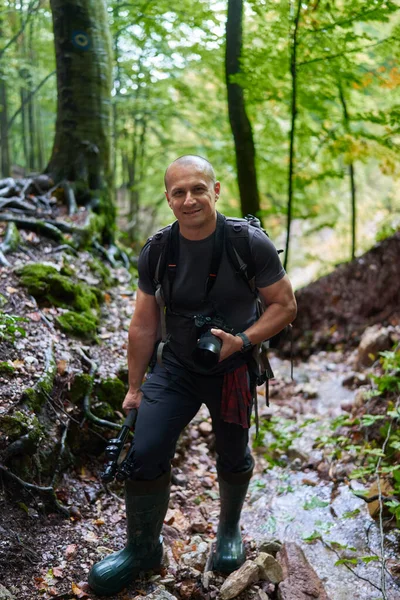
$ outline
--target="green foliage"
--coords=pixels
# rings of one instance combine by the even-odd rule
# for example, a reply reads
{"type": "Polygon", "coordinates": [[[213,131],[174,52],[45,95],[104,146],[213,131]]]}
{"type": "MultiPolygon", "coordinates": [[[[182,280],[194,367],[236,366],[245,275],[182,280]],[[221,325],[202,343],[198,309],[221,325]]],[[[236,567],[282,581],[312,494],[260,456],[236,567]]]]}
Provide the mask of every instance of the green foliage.
{"type": "Polygon", "coordinates": [[[329,506],[329,502],[321,500],[321,499],[316,496],[314,496],[308,501],[303,505],[303,509],[306,510],[312,510],[318,508],[323,508],[329,506]]]}
{"type": "Polygon", "coordinates": [[[280,456],[285,454],[295,439],[301,437],[302,433],[298,429],[296,421],[288,420],[273,416],[270,419],[266,419],[260,424],[259,437],[253,439],[253,448],[266,448],[264,456],[271,465],[285,465],[280,456]]]}
{"type": "Polygon", "coordinates": [[[15,368],[7,362],[3,361],[4,362],[0,362],[0,375],[11,375],[15,372],[15,368]]]}
{"type": "Polygon", "coordinates": [[[27,319],[17,316],[8,314],[1,310],[0,311],[0,342],[3,341],[14,342],[17,335],[24,337],[26,336],[26,330],[17,323],[27,322],[27,319]]]}

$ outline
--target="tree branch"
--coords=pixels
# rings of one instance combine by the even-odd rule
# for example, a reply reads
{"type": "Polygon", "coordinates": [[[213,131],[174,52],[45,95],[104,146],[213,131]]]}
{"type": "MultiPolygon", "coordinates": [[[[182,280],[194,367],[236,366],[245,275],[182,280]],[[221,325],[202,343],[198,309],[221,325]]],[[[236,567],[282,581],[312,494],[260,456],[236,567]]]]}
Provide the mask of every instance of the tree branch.
{"type": "Polygon", "coordinates": [[[349,53],[361,52],[370,48],[392,40],[399,41],[399,39],[395,36],[390,36],[386,38],[372,44],[367,45],[362,47],[355,48],[343,51],[343,52],[332,55],[327,55],[323,57],[319,57],[306,61],[300,62],[296,65],[299,67],[318,62],[326,60],[331,60],[339,57],[344,56],[349,53]]]}
{"type": "Polygon", "coordinates": [[[0,51],[0,60],[6,51],[19,37],[24,31],[29,21],[31,16],[37,11],[40,6],[40,0],[34,8],[35,0],[33,0],[28,7],[26,19],[22,22],[21,28],[9,41],[0,51]]]}
{"type": "Polygon", "coordinates": [[[7,124],[7,130],[9,130],[13,124],[15,120],[22,111],[25,106],[29,103],[31,99],[47,81],[47,80],[56,73],[55,69],[43,79],[36,88],[29,93],[21,104],[20,106],[10,119],[7,124]]]}

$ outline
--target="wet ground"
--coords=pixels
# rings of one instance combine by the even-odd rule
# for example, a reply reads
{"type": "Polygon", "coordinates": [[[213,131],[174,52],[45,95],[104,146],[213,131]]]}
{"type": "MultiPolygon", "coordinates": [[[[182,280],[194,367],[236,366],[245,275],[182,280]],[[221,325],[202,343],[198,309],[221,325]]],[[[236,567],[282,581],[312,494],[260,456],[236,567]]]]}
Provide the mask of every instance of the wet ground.
{"type": "MultiPolygon", "coordinates": [[[[393,531],[384,535],[385,540],[383,549],[379,525],[370,516],[365,502],[352,493],[345,471],[343,481],[336,482],[322,448],[315,448],[315,441],[318,437],[331,434],[328,420],[343,414],[342,406],[348,406],[353,401],[355,393],[342,385],[342,381],[351,370],[350,366],[337,355],[321,353],[295,369],[296,390],[301,381],[304,385],[305,394],[317,394],[316,398],[303,399],[300,407],[296,399],[291,406],[286,401],[282,407],[272,401],[268,413],[274,415],[284,415],[286,419],[296,419],[296,430],[300,437],[295,438],[286,453],[281,457],[288,465],[269,467],[262,454],[263,449],[259,447],[258,472],[257,478],[252,484],[252,490],[247,509],[242,517],[247,535],[257,540],[265,539],[266,535],[277,538],[282,542],[293,541],[302,547],[310,563],[321,579],[331,600],[363,600],[400,599],[400,582],[394,578],[388,569],[399,564],[400,539],[393,531]],[[335,563],[344,558],[356,561],[347,565],[335,563]],[[382,554],[387,561],[386,568],[382,567],[382,554]]],[[[274,360],[273,366],[277,380],[288,379],[290,371],[289,363],[274,360]]],[[[363,489],[363,485],[351,480],[352,489],[363,489]]],[[[341,465],[342,469],[352,470],[352,465],[341,465]]]]}

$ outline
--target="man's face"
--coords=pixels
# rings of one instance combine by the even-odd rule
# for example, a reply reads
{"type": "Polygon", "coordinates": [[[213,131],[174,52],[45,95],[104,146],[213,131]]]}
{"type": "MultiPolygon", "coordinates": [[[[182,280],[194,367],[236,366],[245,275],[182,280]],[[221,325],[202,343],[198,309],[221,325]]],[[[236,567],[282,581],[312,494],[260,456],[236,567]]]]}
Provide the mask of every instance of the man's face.
{"type": "Polygon", "coordinates": [[[202,169],[195,164],[173,165],[168,169],[166,196],[170,207],[173,211],[175,216],[181,225],[187,228],[194,228],[199,229],[215,222],[215,213],[216,215],[215,203],[219,195],[220,187],[219,181],[214,183],[202,169]]]}

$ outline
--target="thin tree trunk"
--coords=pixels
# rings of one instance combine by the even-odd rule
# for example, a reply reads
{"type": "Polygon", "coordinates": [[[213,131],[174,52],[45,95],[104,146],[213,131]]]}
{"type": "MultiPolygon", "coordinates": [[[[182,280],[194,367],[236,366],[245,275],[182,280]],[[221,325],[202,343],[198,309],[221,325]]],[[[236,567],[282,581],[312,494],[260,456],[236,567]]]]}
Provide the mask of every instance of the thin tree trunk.
{"type": "Polygon", "coordinates": [[[8,110],[7,101],[7,91],[6,82],[1,71],[0,72],[0,126],[1,148],[1,171],[2,177],[9,177],[11,169],[10,158],[9,142],[7,122],[8,119],[7,114],[8,110]]]}
{"type": "MultiPolygon", "coordinates": [[[[11,169],[10,158],[9,140],[7,123],[8,119],[8,110],[7,85],[2,66],[0,64],[0,139],[1,161],[1,173],[2,177],[9,177],[11,169]]],[[[0,12],[0,39],[4,38],[3,20],[4,16],[0,12]]],[[[1,10],[4,10],[3,1],[0,5],[1,10]]]]}
{"type": "Polygon", "coordinates": [[[115,222],[115,208],[112,198],[113,187],[110,151],[111,120],[112,52],[106,3],[105,0],[51,0],[56,54],[58,99],[56,129],[52,155],[46,171],[51,174],[56,181],[63,179],[79,183],[90,190],[99,190],[101,202],[99,211],[106,215],[109,236],[115,222]]]}
{"type": "MultiPolygon", "coordinates": [[[[35,171],[37,163],[36,144],[37,140],[36,123],[34,116],[35,106],[35,99],[33,93],[32,95],[33,87],[32,73],[29,69],[27,77],[27,90],[29,99],[28,103],[28,107],[29,141],[29,169],[35,171]]],[[[28,48],[28,54],[31,66],[34,63],[35,59],[33,47],[33,34],[34,24],[32,19],[29,27],[28,48]]]]}
{"type": "MultiPolygon", "coordinates": [[[[351,207],[351,260],[354,260],[356,251],[356,210],[357,206],[356,199],[355,170],[353,161],[351,160],[348,166],[349,177],[350,181],[351,207]]],[[[339,95],[343,110],[343,118],[345,130],[350,134],[350,117],[348,112],[347,105],[341,82],[338,83],[339,90],[339,95]]]]}
{"type": "Polygon", "coordinates": [[[289,157],[288,180],[287,224],[286,243],[285,249],[284,266],[285,270],[288,264],[289,256],[290,234],[292,218],[293,196],[294,163],[295,161],[295,132],[297,112],[297,39],[300,18],[301,4],[301,0],[298,0],[293,30],[291,54],[291,63],[290,67],[292,82],[291,115],[291,126],[289,136],[289,157]]]}
{"type": "Polygon", "coordinates": [[[239,84],[232,81],[233,77],[240,73],[240,59],[242,51],[242,34],[243,0],[228,0],[228,9],[226,27],[226,46],[225,65],[229,118],[235,145],[236,163],[242,215],[249,213],[256,215],[260,210],[260,204],[257,180],[255,158],[255,150],[252,130],[250,122],[246,112],[243,89],[239,84]]]}

